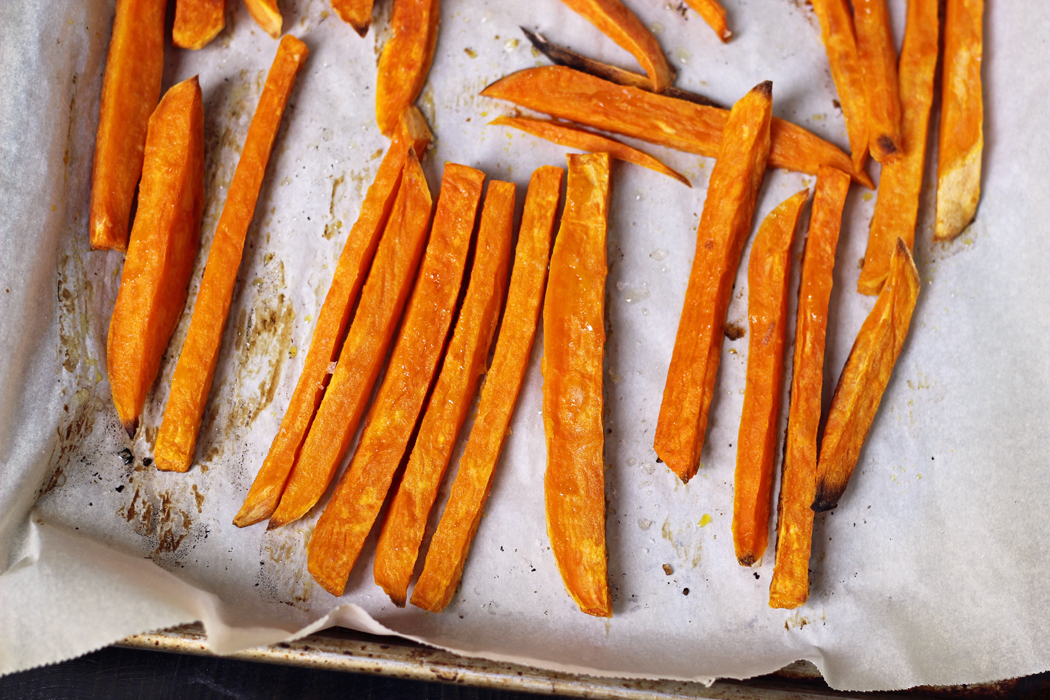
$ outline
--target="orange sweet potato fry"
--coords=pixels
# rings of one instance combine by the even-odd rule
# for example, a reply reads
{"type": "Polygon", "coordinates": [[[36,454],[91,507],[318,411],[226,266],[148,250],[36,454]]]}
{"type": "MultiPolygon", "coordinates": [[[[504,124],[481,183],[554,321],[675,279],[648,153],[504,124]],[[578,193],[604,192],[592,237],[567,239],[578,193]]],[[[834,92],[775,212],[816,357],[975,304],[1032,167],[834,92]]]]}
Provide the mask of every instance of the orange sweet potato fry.
{"type": "Polygon", "coordinates": [[[748,271],[748,310],[750,334],[745,395],[737,444],[737,457],[734,485],[733,533],[736,557],[742,566],[752,566],[761,561],[767,545],[769,519],[783,380],[783,366],[792,247],[800,213],[809,193],[807,188],[782,203],[767,216],[758,230],[751,250],[748,271]]]}
{"type": "Polygon", "coordinates": [[[122,274],[121,284],[108,330],[107,367],[113,399],[121,422],[130,436],[134,435],[147,394],[156,378],[164,352],[182,312],[199,242],[203,202],[203,107],[199,80],[195,77],[171,87],[149,120],[138,209],[122,274]]]}
{"type": "Polygon", "coordinates": [[[641,22],[636,15],[627,8],[618,0],[562,0],[563,3],[592,23],[604,34],[622,48],[632,54],[649,77],[655,92],[660,93],[670,86],[674,78],[674,73],[655,37],[641,22]]]}
{"type": "MultiPolygon", "coordinates": [[[[655,94],[636,88],[614,84],[593,76],[560,66],[545,66],[516,72],[488,86],[481,94],[489,97],[506,100],[523,107],[588,126],[707,157],[719,156],[728,111],[655,94]]],[[[790,122],[774,118],[771,125],[770,166],[812,174],[816,174],[820,165],[829,165],[849,173],[863,186],[872,187],[871,181],[865,173],[854,171],[850,158],[838,148],[790,122]]]]}
{"type": "Polygon", "coordinates": [[[711,173],[707,195],[697,234],[697,246],[663,395],[655,437],[655,449],[658,455],[683,482],[687,482],[697,471],[706,431],[708,410],[713,393],[720,358],[725,318],[742,251],[751,227],[751,221],[759,188],[763,179],[770,150],[772,83],[764,82],[754,88],[734,105],[726,126],[720,154],[711,173]]]}
{"type": "Polygon", "coordinates": [[[414,151],[408,151],[397,197],[362,291],[358,308],[341,350],[338,363],[313,420],[306,428],[300,447],[282,446],[281,462],[273,461],[275,473],[279,464],[286,465],[290,456],[293,460],[281,494],[274,488],[265,496],[267,505],[274,498],[281,499],[268,524],[271,529],[299,519],[313,507],[325,492],[356,431],[396,331],[398,322],[409,297],[426,242],[433,201],[414,151]]]}
{"type": "Polygon", "coordinates": [[[838,382],[829,412],[818,463],[815,498],[811,508],[817,513],[835,508],[848,483],[904,343],[921,286],[920,279],[907,245],[899,238],[891,260],[890,274],[871,312],[862,325],[838,382]]]}
{"type": "Polygon", "coordinates": [[[392,134],[401,112],[412,104],[422,89],[428,74],[436,45],[440,15],[440,0],[395,0],[391,21],[391,35],[384,48],[379,60],[376,90],[376,119],[381,132],[388,136],[392,134]]]}
{"type": "Polygon", "coordinates": [[[981,71],[983,48],[983,0],[948,0],[945,13],[941,111],[939,138],[937,204],[935,240],[943,241],[955,238],[974,218],[979,200],[983,144],[983,105],[981,71]]]}
{"type": "Polygon", "coordinates": [[[413,590],[411,604],[438,613],[447,606],[456,590],[491,487],[492,479],[528,364],[546,283],[551,237],[559,200],[563,169],[544,165],[533,173],[526,198],[509,291],[494,355],[481,395],[477,416],[461,460],[444,513],[430,544],[423,570],[413,590]]]}
{"type": "Polygon", "coordinates": [[[127,247],[132,203],[142,170],[144,149],[149,119],[160,97],[164,58],[163,53],[166,0],[121,0],[117,4],[103,82],[93,169],[89,227],[92,248],[124,251],[127,247]]]}
{"type": "MultiPolygon", "coordinates": [[[[402,173],[410,149],[421,158],[433,137],[419,111],[414,106],[404,113],[393,141],[367,193],[358,218],[348,236],[335,271],[330,289],[320,312],[303,369],[278,433],[234,523],[242,528],[270,517],[276,509],[296,459],[324,393],[330,363],[337,359],[354,304],[362,287],[400,188],[402,173]]],[[[420,206],[420,220],[415,230],[418,237],[416,263],[421,253],[430,206],[423,186],[419,193],[426,204],[420,206]]],[[[385,333],[370,327],[365,334],[370,339],[391,338],[400,310],[390,309],[385,333]]],[[[362,324],[378,320],[383,314],[372,315],[375,304],[373,295],[369,295],[369,301],[363,304],[362,324]]],[[[414,267],[406,273],[403,280],[402,306],[407,295],[414,267]]],[[[377,369],[386,348],[384,344],[374,360],[377,369]]],[[[383,256],[383,262],[391,261],[391,257],[383,256]]],[[[360,327],[354,338],[360,337],[360,327]]]]}
{"type": "Polygon", "coordinates": [[[885,0],[853,0],[855,25],[858,55],[864,76],[869,114],[869,149],[874,159],[882,164],[898,158],[901,142],[901,111],[898,90],[897,57],[885,0]]]}
{"type": "Polygon", "coordinates": [[[654,157],[613,139],[562,123],[523,117],[499,117],[489,124],[513,127],[560,145],[590,152],[607,152],[613,158],[645,167],[673,178],[690,187],[691,183],[685,176],[670,168],[654,157]]]}
{"type": "Polygon", "coordinates": [[[469,284],[438,379],[430,398],[402,479],[380,532],[374,563],[374,580],[399,607],[403,607],[430,513],[481,376],[486,370],[490,345],[503,306],[512,240],[515,197],[515,186],[510,183],[494,181],[489,184],[483,208],[469,284]]]}
{"type": "Polygon", "coordinates": [[[225,26],[225,0],[177,0],[173,32],[173,42],[175,46],[194,50],[201,49],[211,41],[225,26]]]}
{"type": "Polygon", "coordinates": [[[723,43],[728,42],[732,34],[728,29],[726,21],[726,12],[723,6],[716,0],[686,0],[687,4],[702,17],[707,24],[713,29],[718,37],[723,43]]]}
{"type": "Polygon", "coordinates": [[[368,415],[358,448],[315,528],[308,547],[308,570],[316,581],[333,595],[340,595],[386,497],[396,471],[403,458],[443,351],[462,283],[484,177],[482,172],[461,165],[447,164],[445,170],[430,240],[385,376],[368,415]]]}
{"type": "Polygon", "coordinates": [[[309,52],[305,45],[295,37],[287,36],[280,44],[246,137],[239,161],[216,229],[188,331],[177,364],[155,449],[156,464],[158,469],[185,472],[193,460],[197,437],[212,381],[247,232],[252,219],[269,158],[290,92],[309,52]]]}
{"type": "Polygon", "coordinates": [[[809,566],[814,514],[810,507],[815,491],[817,463],[818,429],[821,416],[825,342],[829,302],[833,281],[833,271],[844,203],[849,186],[849,177],[843,172],[823,167],[818,177],[805,249],[799,293],[787,433],[784,450],[778,511],[775,563],[770,591],[769,606],[776,608],[796,608],[807,600],[809,589],[809,566]]]}
{"type": "Polygon", "coordinates": [[[244,0],[245,6],[252,17],[259,26],[261,28],[274,39],[280,37],[283,20],[282,16],[275,0],[244,0]]]}
{"type": "Polygon", "coordinates": [[[606,274],[606,234],[609,209],[610,159],[607,153],[568,156],[568,179],[565,208],[551,258],[548,286],[544,303],[543,412],[547,451],[547,467],[544,486],[548,538],[565,587],[582,612],[599,617],[613,616],[607,577],[607,555],[605,535],[604,448],[603,399],[604,307],[606,274]]]}
{"type": "Polygon", "coordinates": [[[363,37],[367,34],[371,23],[374,1],[370,0],[332,0],[332,8],[341,19],[351,25],[358,34],[363,37]]]}
{"type": "Polygon", "coordinates": [[[912,0],[907,7],[908,16],[899,69],[900,93],[902,108],[902,137],[900,157],[883,166],[862,270],[858,282],[858,292],[871,295],[878,294],[889,272],[890,260],[897,238],[903,239],[909,249],[913,248],[924,169],[930,111],[933,99],[934,77],[938,54],[939,28],[937,0],[912,0]]]}

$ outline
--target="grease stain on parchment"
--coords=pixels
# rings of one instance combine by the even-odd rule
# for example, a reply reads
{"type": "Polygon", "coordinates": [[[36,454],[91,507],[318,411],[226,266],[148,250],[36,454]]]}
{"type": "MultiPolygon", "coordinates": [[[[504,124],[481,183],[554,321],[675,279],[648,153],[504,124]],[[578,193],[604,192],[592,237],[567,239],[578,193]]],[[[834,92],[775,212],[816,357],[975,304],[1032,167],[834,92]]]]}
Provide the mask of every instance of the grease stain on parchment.
{"type": "Polygon", "coordinates": [[[679,559],[695,569],[700,564],[702,556],[702,544],[697,533],[692,528],[688,522],[684,528],[676,532],[671,529],[670,517],[666,517],[661,529],[661,536],[670,543],[679,559]]]}
{"type": "Polygon", "coordinates": [[[302,610],[309,610],[308,604],[316,585],[312,577],[303,575],[307,568],[307,548],[313,529],[312,527],[294,526],[266,532],[260,551],[261,558],[258,579],[260,586],[271,599],[302,610]]]}

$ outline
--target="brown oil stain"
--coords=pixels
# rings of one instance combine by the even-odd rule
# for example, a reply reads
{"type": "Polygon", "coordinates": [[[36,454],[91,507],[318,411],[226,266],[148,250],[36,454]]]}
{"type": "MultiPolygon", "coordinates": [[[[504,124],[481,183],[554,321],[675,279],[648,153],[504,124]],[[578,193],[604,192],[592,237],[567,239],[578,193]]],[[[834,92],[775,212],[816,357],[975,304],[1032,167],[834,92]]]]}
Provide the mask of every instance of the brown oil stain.
{"type": "Polygon", "coordinates": [[[746,333],[746,331],[742,324],[734,322],[727,322],[724,326],[724,336],[731,341],[735,341],[743,337],[746,333]]]}
{"type": "Polygon", "coordinates": [[[193,521],[185,511],[176,507],[169,492],[164,492],[159,496],[160,504],[158,521],[154,532],[157,538],[157,547],[150,556],[154,558],[175,554],[189,534],[193,521]]]}
{"type": "Polygon", "coordinates": [[[335,209],[336,195],[339,188],[345,181],[345,174],[333,180],[331,197],[330,202],[330,215],[331,221],[325,225],[323,235],[326,240],[331,240],[342,227],[342,222],[336,219],[334,209],[335,209]]]}
{"type": "Polygon", "coordinates": [[[268,531],[264,538],[261,553],[265,556],[263,568],[260,572],[260,579],[274,599],[296,608],[306,610],[315,586],[312,577],[301,575],[306,568],[306,556],[307,546],[312,533],[312,527],[287,527],[276,531],[268,531]]]}
{"type": "Polygon", "coordinates": [[[202,513],[203,504],[205,499],[204,495],[198,489],[197,484],[192,484],[191,489],[192,493],[193,493],[198,514],[202,513]]]}
{"type": "Polygon", "coordinates": [[[663,524],[661,528],[661,536],[671,544],[676,554],[682,562],[687,562],[692,568],[696,568],[700,563],[702,556],[702,544],[697,537],[695,542],[689,542],[688,539],[694,539],[691,537],[687,537],[685,532],[676,533],[671,530],[670,519],[668,516],[663,524]]]}

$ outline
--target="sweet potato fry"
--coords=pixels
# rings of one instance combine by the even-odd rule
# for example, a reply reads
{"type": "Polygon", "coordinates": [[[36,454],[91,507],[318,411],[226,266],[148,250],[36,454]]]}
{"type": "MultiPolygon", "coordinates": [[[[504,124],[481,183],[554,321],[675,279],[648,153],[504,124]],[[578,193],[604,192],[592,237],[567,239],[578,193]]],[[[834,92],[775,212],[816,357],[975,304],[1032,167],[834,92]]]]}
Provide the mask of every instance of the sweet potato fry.
{"type": "Polygon", "coordinates": [[[853,0],[855,25],[858,55],[864,76],[869,114],[869,149],[874,159],[881,163],[889,162],[899,156],[901,111],[898,90],[897,57],[885,0],[853,0]]]}
{"type": "MultiPolygon", "coordinates": [[[[595,77],[559,66],[545,66],[516,72],[488,86],[481,94],[489,97],[506,100],[523,107],[588,126],[708,157],[718,156],[728,115],[727,111],[657,95],[635,88],[617,85],[595,77]]],[[[849,173],[861,184],[871,188],[872,182],[865,173],[854,171],[849,157],[838,148],[790,122],[774,118],[771,125],[772,143],[769,159],[769,166],[816,174],[820,165],[829,165],[849,173]]]]}
{"type": "Polygon", "coordinates": [[[273,38],[276,39],[280,36],[282,27],[283,19],[279,9],[275,0],[244,0],[244,3],[249,13],[258,25],[268,34],[273,38]]]}
{"type": "Polygon", "coordinates": [[[686,0],[687,4],[702,17],[707,24],[713,29],[720,40],[724,43],[730,40],[732,33],[728,30],[726,20],[726,12],[723,6],[716,0],[686,0]]]}
{"type": "Polygon", "coordinates": [[[942,241],[954,239],[974,218],[979,200],[983,144],[983,105],[981,71],[983,48],[983,0],[948,0],[945,13],[941,111],[939,138],[937,204],[935,240],[942,241]]]}
{"type": "MultiPolygon", "coordinates": [[[[279,498],[279,504],[270,517],[269,529],[289,523],[305,515],[323,495],[356,431],[382,366],[413,284],[426,242],[433,201],[414,151],[406,151],[404,171],[396,200],[364,286],[358,308],[344,342],[334,374],[312,421],[304,429],[301,446],[284,443],[272,463],[274,472],[284,465],[291,469],[282,493],[273,488],[268,490],[262,503],[268,504],[279,498]]],[[[300,426],[308,422],[300,418],[300,426]]]]}
{"type": "Polygon", "coordinates": [[[290,92],[309,52],[305,45],[295,37],[287,36],[281,42],[250,125],[236,170],[213,239],[188,331],[176,367],[155,449],[155,458],[158,469],[185,472],[193,460],[197,437],[212,381],[247,232],[252,219],[269,158],[290,92]]]}
{"type": "Polygon", "coordinates": [[[177,0],[173,32],[173,42],[175,46],[195,50],[201,49],[211,41],[225,26],[225,0],[177,0]]]}
{"type": "Polygon", "coordinates": [[[697,233],[697,246],[663,395],[655,437],[655,449],[658,455],[683,482],[687,482],[697,471],[706,431],[708,410],[714,389],[720,358],[725,318],[742,251],[751,227],[751,221],[758,191],[765,173],[770,147],[772,87],[768,81],[755,87],[734,106],[727,122],[719,156],[712,170],[706,199],[697,233]]]}
{"type": "Polygon", "coordinates": [[[332,8],[341,19],[351,25],[358,34],[363,37],[367,34],[371,23],[374,1],[370,0],[332,0],[332,8]]]}
{"type": "Polygon", "coordinates": [[[849,177],[843,172],[823,167],[818,177],[805,249],[799,293],[788,423],[781,477],[774,570],[770,591],[769,606],[776,608],[796,608],[807,600],[809,589],[809,567],[814,513],[810,507],[815,493],[817,462],[818,430],[821,414],[825,342],[829,302],[833,281],[833,271],[844,203],[849,186],[849,177]]]}
{"type": "Polygon", "coordinates": [[[107,368],[113,399],[121,422],[130,436],[134,435],[146,396],[156,378],[163,355],[183,309],[198,247],[203,206],[203,105],[198,79],[194,77],[171,87],[150,118],[145,148],[138,209],[122,274],[121,284],[108,331],[107,368]]]}
{"type": "Polygon", "coordinates": [[[912,0],[907,7],[908,16],[899,69],[900,93],[902,109],[902,136],[900,157],[883,166],[862,270],[858,282],[858,292],[871,295],[878,294],[889,272],[890,260],[896,240],[901,237],[909,248],[913,248],[924,169],[929,119],[933,96],[935,67],[937,63],[939,35],[938,0],[912,0]]]}
{"type": "Polygon", "coordinates": [[[391,35],[384,48],[379,60],[376,90],[376,119],[381,132],[388,137],[392,134],[400,114],[414,102],[426,81],[436,45],[440,15],[440,0],[395,0],[391,21],[391,35]]]}
{"type": "Polygon", "coordinates": [[[166,0],[120,0],[117,4],[103,82],[93,169],[89,229],[92,248],[125,251],[127,247],[132,203],[141,174],[149,118],[157,104],[161,91],[166,0]]]}
{"type": "Polygon", "coordinates": [[[618,0],[562,0],[563,3],[592,23],[604,34],[622,48],[632,54],[649,77],[655,92],[660,93],[670,86],[674,78],[674,73],[655,37],[641,22],[635,15],[618,0]]]}
{"type": "Polygon", "coordinates": [[[862,326],[838,382],[829,412],[818,464],[815,498],[811,508],[816,512],[823,512],[835,508],[856,465],[859,454],[876,414],[896,361],[905,341],[921,283],[910,252],[903,240],[898,239],[891,261],[890,274],[872,310],[862,326]]]}
{"type": "Polygon", "coordinates": [[[733,533],[736,557],[742,566],[753,566],[761,561],[767,545],[770,507],[781,402],[788,297],[791,263],[791,249],[801,210],[809,194],[808,188],[796,194],[782,203],[767,216],[758,230],[751,250],[748,271],[748,310],[750,334],[745,395],[737,444],[737,458],[734,484],[733,533]]]}
{"type": "Polygon", "coordinates": [[[521,117],[499,117],[489,124],[513,127],[560,145],[590,152],[607,152],[613,158],[645,167],[673,178],[690,187],[691,183],[685,176],[670,168],[654,157],[613,139],[577,128],[564,123],[521,117]]]}
{"type": "MultiPolygon", "coordinates": [[[[278,432],[234,523],[241,528],[270,517],[276,509],[296,459],[324,393],[330,363],[336,360],[350,319],[351,311],[363,284],[400,188],[403,168],[410,150],[421,158],[433,137],[419,111],[413,106],[404,113],[393,141],[367,193],[358,218],[348,236],[335,271],[330,289],[320,312],[302,372],[278,432]]],[[[409,289],[413,273],[422,251],[430,205],[424,182],[418,189],[421,203],[418,224],[413,235],[418,237],[415,260],[402,279],[401,303],[390,309],[386,317],[377,311],[374,292],[363,305],[362,323],[379,322],[381,318],[387,318],[385,332],[371,326],[364,334],[374,340],[385,338],[380,347],[376,347],[373,362],[378,369],[409,289]]],[[[390,257],[384,256],[377,270],[393,262],[390,257]]],[[[360,338],[363,326],[355,332],[355,338],[360,338]]],[[[358,359],[358,367],[368,362],[358,359]]],[[[370,392],[373,379],[364,393],[370,392]]],[[[377,272],[377,281],[384,273],[377,272]]]]}
{"type": "MultiPolygon", "coordinates": [[[[315,527],[308,549],[308,570],[317,582],[333,595],[340,595],[386,497],[393,478],[407,448],[442,353],[462,283],[484,177],[481,172],[462,165],[448,164],[445,168],[439,200],[428,246],[385,376],[367,416],[360,442],[351,462],[315,527]]],[[[308,437],[303,456],[311,443],[308,437]]]]}
{"type": "Polygon", "coordinates": [[[413,574],[429,516],[481,375],[485,373],[490,345],[503,306],[512,241],[516,189],[512,183],[494,181],[489,184],[483,208],[469,284],[441,370],[424,415],[405,471],[380,532],[374,563],[374,580],[400,608],[405,606],[409,582],[413,574]]]}

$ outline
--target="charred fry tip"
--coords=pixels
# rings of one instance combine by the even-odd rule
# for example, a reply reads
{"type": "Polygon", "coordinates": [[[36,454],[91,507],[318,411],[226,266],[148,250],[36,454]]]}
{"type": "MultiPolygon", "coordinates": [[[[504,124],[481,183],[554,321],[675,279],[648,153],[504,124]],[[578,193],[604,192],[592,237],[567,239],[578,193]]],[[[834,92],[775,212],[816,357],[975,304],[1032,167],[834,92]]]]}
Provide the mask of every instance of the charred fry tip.
{"type": "Polygon", "coordinates": [[[816,496],[811,508],[815,513],[820,513],[830,511],[837,507],[840,493],[831,493],[824,483],[818,483],[816,496]]]}
{"type": "Polygon", "coordinates": [[[878,137],[878,143],[881,150],[888,156],[890,156],[898,153],[898,148],[892,139],[885,134],[878,137]]]}
{"type": "Polygon", "coordinates": [[[129,421],[125,422],[122,421],[122,425],[127,434],[129,438],[133,439],[137,430],[139,424],[139,420],[137,417],[129,421]]]}
{"type": "Polygon", "coordinates": [[[753,554],[749,554],[742,557],[738,558],[738,562],[741,566],[748,567],[752,567],[756,564],[756,560],[753,554]]]}
{"type": "Polygon", "coordinates": [[[370,22],[361,24],[351,23],[352,27],[358,35],[362,37],[362,38],[366,36],[370,28],[370,22]]]}
{"type": "Polygon", "coordinates": [[[272,517],[268,522],[266,530],[268,532],[284,525],[285,523],[279,521],[272,517]]]}
{"type": "Polygon", "coordinates": [[[753,88],[753,92],[760,94],[768,98],[772,98],[772,81],[767,80],[760,83],[753,88]]]}

